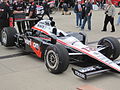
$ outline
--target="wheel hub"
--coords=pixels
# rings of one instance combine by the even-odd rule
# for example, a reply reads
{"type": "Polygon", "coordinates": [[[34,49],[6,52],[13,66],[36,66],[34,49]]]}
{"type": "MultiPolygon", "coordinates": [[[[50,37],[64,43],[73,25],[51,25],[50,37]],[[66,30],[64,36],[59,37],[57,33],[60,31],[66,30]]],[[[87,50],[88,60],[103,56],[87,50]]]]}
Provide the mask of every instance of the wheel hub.
{"type": "Polygon", "coordinates": [[[2,41],[5,45],[7,41],[7,36],[5,32],[3,30],[2,37],[2,41]]]}
{"type": "Polygon", "coordinates": [[[55,57],[52,53],[50,56],[50,61],[52,65],[54,65],[56,61],[55,58],[55,57]]]}
{"type": "Polygon", "coordinates": [[[47,53],[46,60],[46,61],[49,67],[53,69],[54,69],[58,66],[59,60],[57,54],[52,50],[51,50],[47,53]]]}

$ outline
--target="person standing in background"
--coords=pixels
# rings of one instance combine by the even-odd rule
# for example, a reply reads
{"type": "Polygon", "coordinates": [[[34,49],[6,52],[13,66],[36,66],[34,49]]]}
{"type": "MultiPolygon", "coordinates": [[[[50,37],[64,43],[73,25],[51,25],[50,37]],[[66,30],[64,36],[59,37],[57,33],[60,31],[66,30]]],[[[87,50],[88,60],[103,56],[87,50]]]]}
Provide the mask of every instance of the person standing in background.
{"type": "MultiPolygon", "coordinates": [[[[83,25],[83,21],[85,16],[85,3],[82,3],[82,23],[83,25]]],[[[82,26],[82,25],[81,24],[81,26],[82,26]]]]}
{"type": "MultiPolygon", "coordinates": [[[[16,20],[20,20],[25,19],[25,12],[26,6],[24,2],[22,1],[24,0],[17,0],[17,2],[14,2],[13,5],[13,14],[14,22],[16,20]]],[[[25,27],[25,23],[23,22],[17,22],[18,29],[20,34],[24,33],[21,31],[23,30],[24,32],[25,27]]]]}
{"type": "Polygon", "coordinates": [[[115,32],[114,21],[115,11],[115,7],[110,0],[108,3],[108,5],[105,10],[105,14],[106,14],[104,22],[103,30],[101,31],[107,31],[107,26],[109,22],[111,23],[112,27],[112,31],[110,32],[115,32]]]}
{"type": "Polygon", "coordinates": [[[118,15],[117,25],[119,25],[120,23],[120,10],[118,13],[119,17],[118,15]]]}
{"type": "Polygon", "coordinates": [[[90,32],[91,28],[91,20],[92,12],[93,8],[91,2],[90,4],[90,0],[87,0],[85,4],[85,15],[82,26],[81,25],[81,30],[85,30],[84,29],[86,22],[88,22],[88,29],[90,32]]]}
{"type": "Polygon", "coordinates": [[[75,4],[74,9],[75,14],[76,12],[76,25],[77,29],[79,27],[81,27],[82,23],[82,8],[80,0],[79,2],[78,0],[75,4]]]}
{"type": "Polygon", "coordinates": [[[63,3],[62,8],[62,15],[71,15],[71,12],[68,11],[68,8],[67,3],[63,3]]]}
{"type": "MultiPolygon", "coordinates": [[[[35,2],[34,4],[34,0],[29,0],[29,8],[28,15],[27,19],[32,18],[36,18],[37,17],[37,13],[36,8],[37,8],[35,2]]],[[[36,21],[29,21],[30,28],[36,24],[38,22],[36,21]]]]}
{"type": "Polygon", "coordinates": [[[4,1],[0,3],[0,43],[1,41],[1,32],[4,27],[9,27],[9,17],[11,13],[11,11],[9,7],[9,4],[6,2],[9,0],[2,0],[4,1]]]}
{"type": "Polygon", "coordinates": [[[29,13],[28,11],[29,15],[28,13],[28,18],[36,18],[37,14],[36,7],[37,9],[35,2],[34,4],[34,0],[29,0],[29,13]]]}
{"type": "Polygon", "coordinates": [[[50,14],[50,7],[48,3],[48,0],[44,0],[46,1],[43,1],[42,7],[43,5],[44,12],[41,17],[43,20],[43,16],[46,15],[50,18],[48,19],[51,19],[50,14]]]}

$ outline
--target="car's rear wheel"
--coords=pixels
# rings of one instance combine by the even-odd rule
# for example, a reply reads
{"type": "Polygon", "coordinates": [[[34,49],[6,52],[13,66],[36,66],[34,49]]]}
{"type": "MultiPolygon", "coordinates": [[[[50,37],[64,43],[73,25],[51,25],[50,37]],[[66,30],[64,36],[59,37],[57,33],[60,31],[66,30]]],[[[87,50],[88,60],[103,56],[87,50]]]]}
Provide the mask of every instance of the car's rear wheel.
{"type": "Polygon", "coordinates": [[[46,66],[49,71],[54,74],[58,74],[63,72],[66,71],[67,67],[68,69],[69,63],[69,57],[68,52],[62,45],[56,44],[57,45],[48,46],[45,52],[45,54],[44,58],[46,66]]]}
{"type": "Polygon", "coordinates": [[[116,38],[112,37],[106,37],[102,39],[98,42],[98,46],[99,45],[103,47],[107,47],[106,48],[100,51],[100,52],[110,59],[113,60],[114,60],[119,57],[120,53],[120,44],[118,40],[116,38]]]}
{"type": "Polygon", "coordinates": [[[1,41],[3,45],[7,47],[10,46],[14,46],[15,44],[15,40],[16,40],[14,36],[17,32],[15,28],[10,27],[7,27],[3,28],[3,29],[1,33],[1,41]]]}

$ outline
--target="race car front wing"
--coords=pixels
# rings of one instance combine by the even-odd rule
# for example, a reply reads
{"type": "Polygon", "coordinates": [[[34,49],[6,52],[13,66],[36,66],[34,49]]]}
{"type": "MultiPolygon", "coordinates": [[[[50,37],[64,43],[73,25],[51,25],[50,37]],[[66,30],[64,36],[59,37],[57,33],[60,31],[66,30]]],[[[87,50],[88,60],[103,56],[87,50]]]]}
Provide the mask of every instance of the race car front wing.
{"type": "MultiPolygon", "coordinates": [[[[91,66],[79,69],[79,70],[72,68],[73,73],[77,76],[85,80],[89,77],[87,76],[89,76],[101,73],[106,72],[111,70],[111,68],[105,68],[98,65],[93,65],[95,66],[91,66]]],[[[120,60],[116,60],[112,62],[116,63],[118,65],[120,65],[120,60]]]]}

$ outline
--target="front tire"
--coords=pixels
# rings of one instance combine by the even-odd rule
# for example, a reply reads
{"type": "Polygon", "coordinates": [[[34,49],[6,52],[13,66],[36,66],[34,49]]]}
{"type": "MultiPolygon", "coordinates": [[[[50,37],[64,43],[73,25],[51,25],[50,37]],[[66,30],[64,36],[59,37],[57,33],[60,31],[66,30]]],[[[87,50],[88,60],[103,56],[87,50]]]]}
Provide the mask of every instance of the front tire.
{"type": "Polygon", "coordinates": [[[69,57],[68,52],[62,45],[56,44],[57,45],[49,46],[48,46],[45,52],[45,54],[44,58],[46,66],[48,70],[49,71],[54,74],[59,74],[65,71],[66,71],[67,67],[68,69],[69,63],[69,57]]]}
{"type": "Polygon", "coordinates": [[[3,28],[3,29],[1,33],[1,42],[4,46],[9,47],[10,46],[14,46],[15,44],[16,39],[15,39],[14,35],[18,33],[17,32],[15,28],[10,27],[7,27],[3,28]]]}
{"type": "Polygon", "coordinates": [[[112,37],[106,37],[102,39],[98,42],[98,45],[100,45],[107,48],[105,48],[105,49],[100,51],[100,52],[110,59],[113,60],[114,60],[119,57],[120,53],[120,44],[118,40],[116,38],[112,37]]]}

